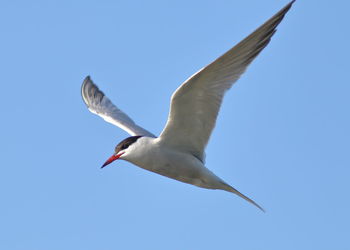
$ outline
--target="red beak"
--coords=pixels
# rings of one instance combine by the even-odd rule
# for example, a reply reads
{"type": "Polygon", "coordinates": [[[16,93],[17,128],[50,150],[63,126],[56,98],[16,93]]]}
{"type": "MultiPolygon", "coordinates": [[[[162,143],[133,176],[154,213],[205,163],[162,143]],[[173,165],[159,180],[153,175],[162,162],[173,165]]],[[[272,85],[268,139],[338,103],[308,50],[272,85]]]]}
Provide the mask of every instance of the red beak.
{"type": "Polygon", "coordinates": [[[124,151],[123,153],[115,154],[114,154],[103,164],[101,168],[103,168],[114,161],[120,158],[120,156],[124,154],[124,151]]]}

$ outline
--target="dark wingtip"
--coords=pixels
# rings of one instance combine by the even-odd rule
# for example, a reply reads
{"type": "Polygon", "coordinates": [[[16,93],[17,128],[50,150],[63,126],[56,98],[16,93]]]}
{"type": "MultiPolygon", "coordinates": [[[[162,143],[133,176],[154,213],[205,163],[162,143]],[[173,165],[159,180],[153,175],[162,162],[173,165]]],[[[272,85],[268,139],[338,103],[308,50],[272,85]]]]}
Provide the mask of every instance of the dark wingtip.
{"type": "Polygon", "coordinates": [[[92,84],[92,81],[90,75],[89,75],[85,77],[81,86],[81,95],[84,102],[88,107],[88,103],[85,96],[85,88],[87,84],[87,83],[91,82],[92,84]]]}
{"type": "Polygon", "coordinates": [[[91,78],[89,74],[88,76],[86,76],[84,81],[91,81],[91,78]]]}
{"type": "Polygon", "coordinates": [[[85,84],[89,82],[92,82],[90,75],[89,75],[85,77],[82,84],[82,88],[84,88],[85,84]]]}
{"type": "Polygon", "coordinates": [[[296,0],[293,0],[287,4],[284,8],[285,11],[287,12],[289,10],[296,0]]]}

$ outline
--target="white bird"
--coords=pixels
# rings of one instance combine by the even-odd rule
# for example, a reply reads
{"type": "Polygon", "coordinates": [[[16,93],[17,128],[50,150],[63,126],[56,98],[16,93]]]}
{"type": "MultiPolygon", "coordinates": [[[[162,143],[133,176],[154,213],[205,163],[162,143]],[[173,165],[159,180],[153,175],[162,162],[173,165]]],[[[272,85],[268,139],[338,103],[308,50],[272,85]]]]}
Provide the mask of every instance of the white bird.
{"type": "Polygon", "coordinates": [[[120,142],[115,148],[114,154],[104,163],[103,167],[118,159],[126,160],[142,168],[176,180],[209,189],[219,189],[234,193],[253,204],[264,211],[258,204],[225,182],[205,167],[205,148],[216,122],[217,116],[225,93],[239,78],[253,60],[266,46],[275,32],[276,28],[293,4],[295,0],[288,4],[276,14],[242,41],[207,66],[203,68],[186,80],[172,95],[170,111],[166,125],[158,138],[154,135],[136,124],[129,116],[115,106],[93,82],[89,76],[83,82],[81,91],[83,99],[90,111],[100,116],[106,121],[115,125],[132,135],[120,142]]]}

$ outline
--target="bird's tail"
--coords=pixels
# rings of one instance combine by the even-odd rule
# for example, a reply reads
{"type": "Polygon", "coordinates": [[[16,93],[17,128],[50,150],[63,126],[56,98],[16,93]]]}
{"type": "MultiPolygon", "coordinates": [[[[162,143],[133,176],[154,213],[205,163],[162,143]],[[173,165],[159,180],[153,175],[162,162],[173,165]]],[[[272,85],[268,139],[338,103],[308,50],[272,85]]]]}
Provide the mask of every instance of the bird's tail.
{"type": "Polygon", "coordinates": [[[237,190],[231,186],[225,183],[223,183],[224,185],[223,190],[234,193],[235,194],[249,202],[254,205],[262,211],[265,212],[265,210],[259,205],[254,201],[243,194],[241,193],[237,190]]]}

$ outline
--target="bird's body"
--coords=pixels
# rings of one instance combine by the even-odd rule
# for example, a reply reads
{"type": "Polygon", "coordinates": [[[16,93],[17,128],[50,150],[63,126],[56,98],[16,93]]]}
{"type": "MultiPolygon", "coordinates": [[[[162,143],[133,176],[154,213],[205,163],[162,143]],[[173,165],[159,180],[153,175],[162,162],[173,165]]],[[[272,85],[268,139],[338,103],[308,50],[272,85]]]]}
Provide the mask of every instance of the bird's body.
{"type": "Polygon", "coordinates": [[[125,139],[116,146],[115,152],[105,163],[103,167],[118,159],[122,159],[132,163],[142,168],[179,181],[209,189],[220,189],[234,193],[262,209],[259,205],[226,183],[209,170],[204,164],[205,156],[205,148],[215,125],[217,116],[225,93],[243,73],[247,67],[269,42],[277,27],[294,1],[292,1],[245,39],[213,62],[196,73],[183,83],[172,95],[169,117],[166,125],[161,134],[157,137],[137,124],[123,112],[115,106],[93,82],[88,76],[84,81],[82,87],[82,96],[90,111],[100,116],[109,122],[125,130],[132,136],[125,139]]]}
{"type": "Polygon", "coordinates": [[[138,138],[135,142],[128,147],[128,151],[121,155],[119,158],[127,161],[141,168],[182,182],[208,189],[220,189],[234,193],[252,203],[262,209],[259,205],[249,198],[245,196],[222,180],[206,167],[202,161],[193,155],[170,146],[166,142],[162,142],[161,138],[156,138],[143,136],[138,138]]]}
{"type": "Polygon", "coordinates": [[[212,189],[223,189],[224,183],[220,178],[216,176],[208,169],[204,165],[201,160],[186,152],[182,152],[176,148],[170,147],[159,138],[141,137],[129,147],[129,153],[123,154],[120,158],[128,161],[142,168],[176,180],[195,185],[200,187],[212,189]]]}

